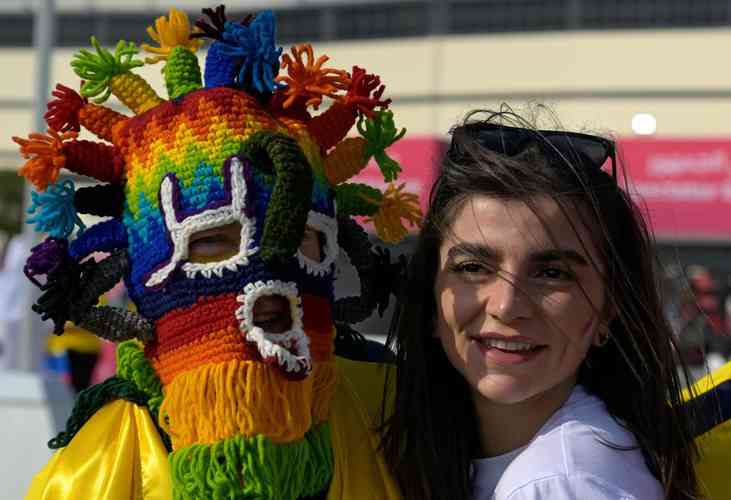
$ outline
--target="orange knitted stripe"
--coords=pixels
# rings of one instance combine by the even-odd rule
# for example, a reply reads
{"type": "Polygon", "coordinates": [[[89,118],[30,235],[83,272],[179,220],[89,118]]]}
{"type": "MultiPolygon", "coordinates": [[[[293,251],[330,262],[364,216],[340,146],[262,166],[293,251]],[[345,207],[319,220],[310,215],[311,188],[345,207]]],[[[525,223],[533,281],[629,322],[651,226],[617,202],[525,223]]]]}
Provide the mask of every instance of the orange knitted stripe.
{"type": "MultiPolygon", "coordinates": [[[[169,382],[178,374],[208,363],[219,363],[234,360],[261,360],[256,346],[245,341],[245,335],[240,330],[234,312],[238,303],[233,293],[217,297],[202,298],[197,305],[186,310],[170,313],[158,322],[158,340],[147,345],[145,351],[164,385],[169,382]]],[[[334,351],[334,332],[331,306],[328,299],[310,295],[302,296],[304,330],[310,341],[310,352],[314,362],[330,359],[334,351]]]]}
{"type": "Polygon", "coordinates": [[[238,327],[228,326],[221,330],[214,331],[199,337],[185,345],[169,351],[156,354],[149,358],[154,368],[164,385],[173,380],[178,374],[192,370],[202,365],[220,363],[236,360],[261,360],[256,346],[246,342],[238,327]]]}

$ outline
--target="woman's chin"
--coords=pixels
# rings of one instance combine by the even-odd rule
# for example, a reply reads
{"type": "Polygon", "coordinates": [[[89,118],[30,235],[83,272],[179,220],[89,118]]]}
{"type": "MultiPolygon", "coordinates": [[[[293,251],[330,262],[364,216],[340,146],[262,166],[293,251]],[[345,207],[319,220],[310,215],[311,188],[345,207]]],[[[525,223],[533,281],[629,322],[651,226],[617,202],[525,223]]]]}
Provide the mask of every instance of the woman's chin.
{"type": "Polygon", "coordinates": [[[532,397],[537,391],[536,389],[528,386],[514,376],[505,374],[492,374],[486,376],[479,381],[476,386],[477,392],[480,396],[493,403],[503,405],[510,405],[520,403],[532,397]]]}

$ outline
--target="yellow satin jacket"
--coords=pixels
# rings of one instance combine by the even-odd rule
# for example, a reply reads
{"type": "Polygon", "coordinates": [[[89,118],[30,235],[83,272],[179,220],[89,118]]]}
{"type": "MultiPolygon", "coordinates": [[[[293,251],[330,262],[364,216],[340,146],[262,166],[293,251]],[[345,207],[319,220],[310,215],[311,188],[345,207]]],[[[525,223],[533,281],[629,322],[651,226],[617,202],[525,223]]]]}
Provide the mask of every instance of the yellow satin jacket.
{"type": "MultiPolygon", "coordinates": [[[[147,409],[123,400],[118,400],[106,405],[89,420],[66,447],[58,451],[34,479],[26,498],[34,500],[60,500],[83,498],[125,500],[172,500],[172,488],[168,455],[147,409]]],[[[327,500],[401,499],[398,489],[377,450],[377,437],[373,429],[380,415],[381,398],[386,369],[380,364],[350,361],[338,357],[339,383],[332,404],[330,423],[334,460],[334,470],[327,500]]],[[[702,454],[697,470],[704,500],[731,500],[731,362],[694,384],[698,399],[707,408],[722,414],[719,421],[711,422],[697,439],[702,454]]]]}
{"type": "Polygon", "coordinates": [[[702,432],[697,438],[697,442],[700,449],[701,455],[697,470],[703,500],[731,500],[731,363],[727,363],[719,369],[704,377],[694,384],[694,388],[697,395],[695,399],[703,413],[709,417],[709,421],[701,423],[703,427],[702,432]]]}
{"type": "MultiPolygon", "coordinates": [[[[168,454],[147,409],[125,400],[117,400],[107,404],[86,423],[66,447],[59,450],[33,480],[26,498],[36,500],[97,499],[102,500],[172,500],[172,486],[168,454]]],[[[381,397],[385,379],[385,366],[373,363],[357,362],[337,358],[339,382],[331,407],[330,423],[334,462],[333,475],[327,498],[331,500],[401,499],[398,490],[377,450],[378,441],[374,428],[380,417],[381,397]]]]}

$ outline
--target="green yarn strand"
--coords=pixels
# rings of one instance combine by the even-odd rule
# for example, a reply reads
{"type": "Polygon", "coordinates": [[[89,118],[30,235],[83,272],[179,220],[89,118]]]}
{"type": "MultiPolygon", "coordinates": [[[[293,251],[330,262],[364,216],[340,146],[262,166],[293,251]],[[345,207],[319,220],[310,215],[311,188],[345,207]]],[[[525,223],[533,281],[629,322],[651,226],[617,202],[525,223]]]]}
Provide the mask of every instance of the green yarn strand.
{"type": "Polygon", "coordinates": [[[143,349],[138,341],[134,340],[128,340],[117,345],[117,373],[119,377],[131,382],[142,392],[148,395],[150,399],[148,405],[153,413],[157,414],[160,405],[162,401],[162,385],[154,370],[144,355],[143,349]]]}
{"type": "Polygon", "coordinates": [[[173,481],[173,499],[178,500],[190,500],[203,498],[217,500],[292,500],[316,495],[324,490],[332,479],[333,463],[329,424],[321,424],[309,431],[301,441],[277,445],[263,435],[250,438],[238,436],[209,445],[193,445],[171,453],[170,458],[173,481]]]}
{"type": "Polygon", "coordinates": [[[167,91],[170,99],[174,99],[193,91],[202,88],[201,74],[198,59],[195,54],[185,47],[179,46],[172,49],[163,70],[167,91]]]}
{"type": "Polygon", "coordinates": [[[359,216],[373,216],[377,212],[383,197],[382,193],[377,189],[364,184],[354,183],[349,183],[336,186],[335,190],[338,213],[342,215],[359,216]]]}
{"type": "Polygon", "coordinates": [[[386,154],[385,150],[405,135],[406,129],[402,128],[399,132],[395,125],[392,111],[388,110],[382,110],[375,113],[375,117],[366,119],[363,117],[358,121],[357,126],[358,131],[367,142],[365,153],[368,156],[373,156],[377,163],[383,175],[386,182],[391,182],[397,179],[401,169],[400,165],[386,154]]]}
{"type": "Polygon", "coordinates": [[[261,131],[252,135],[241,147],[239,154],[251,162],[255,170],[266,175],[274,175],[274,185],[266,213],[259,253],[266,262],[284,262],[295,254],[301,242],[311,204],[313,181],[313,174],[308,162],[297,142],[292,137],[269,131],[261,131]]]}
{"type": "Polygon", "coordinates": [[[82,49],[74,56],[71,65],[77,75],[85,81],[80,92],[82,96],[89,98],[95,97],[94,102],[100,104],[107,100],[111,93],[111,81],[113,77],[129,72],[133,68],[142,66],[144,61],[133,59],[138,50],[134,43],[121,41],[117,44],[114,54],[102,47],[96,38],[91,36],[91,44],[97,53],[82,49]]]}
{"type": "Polygon", "coordinates": [[[148,400],[148,396],[140,391],[130,382],[118,377],[111,377],[103,382],[85,389],[78,394],[71,416],[67,420],[65,429],[47,443],[50,449],[57,449],[66,446],[90,418],[108,402],[118,399],[123,399],[144,406],[148,400]]]}

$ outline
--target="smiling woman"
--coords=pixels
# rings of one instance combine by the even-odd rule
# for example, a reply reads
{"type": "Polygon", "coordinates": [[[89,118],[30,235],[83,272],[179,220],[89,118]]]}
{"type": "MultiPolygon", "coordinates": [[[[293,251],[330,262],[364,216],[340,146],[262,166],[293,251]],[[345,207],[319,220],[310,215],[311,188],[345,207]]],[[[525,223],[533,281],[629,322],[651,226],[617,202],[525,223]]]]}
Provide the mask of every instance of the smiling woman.
{"type": "Polygon", "coordinates": [[[690,410],[682,406],[673,335],[664,317],[655,282],[653,243],[635,204],[616,181],[613,143],[601,137],[571,132],[537,131],[512,112],[500,112],[477,121],[475,113],[452,131],[452,143],[431,194],[430,207],[411,264],[409,276],[389,340],[397,352],[395,410],[385,424],[382,445],[406,499],[637,499],[696,499],[697,480],[693,469],[697,451],[693,441],[690,410]],[[611,159],[611,170],[602,170],[611,159]]]}

